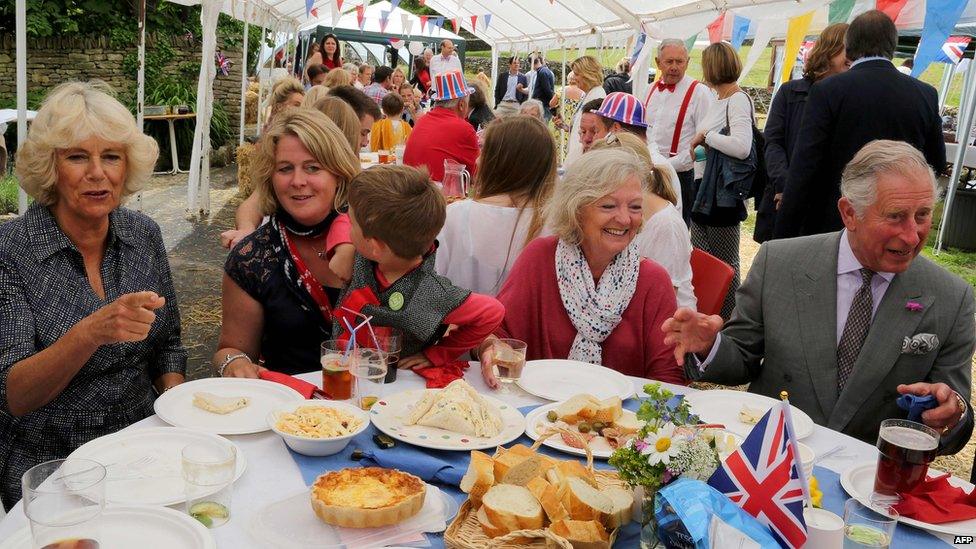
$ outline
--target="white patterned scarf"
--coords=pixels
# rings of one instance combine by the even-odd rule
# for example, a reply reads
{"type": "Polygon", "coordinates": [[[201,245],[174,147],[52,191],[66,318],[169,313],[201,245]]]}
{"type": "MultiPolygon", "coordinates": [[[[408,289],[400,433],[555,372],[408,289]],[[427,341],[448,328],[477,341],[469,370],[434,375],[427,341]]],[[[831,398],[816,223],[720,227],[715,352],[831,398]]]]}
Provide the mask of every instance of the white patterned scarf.
{"type": "Polygon", "coordinates": [[[564,307],[577,332],[567,359],[602,365],[602,343],[621,321],[623,312],[629,304],[635,292],[641,259],[633,242],[612,261],[600,278],[598,286],[594,282],[593,276],[579,245],[568,244],[559,239],[556,249],[555,259],[557,282],[564,307]]]}

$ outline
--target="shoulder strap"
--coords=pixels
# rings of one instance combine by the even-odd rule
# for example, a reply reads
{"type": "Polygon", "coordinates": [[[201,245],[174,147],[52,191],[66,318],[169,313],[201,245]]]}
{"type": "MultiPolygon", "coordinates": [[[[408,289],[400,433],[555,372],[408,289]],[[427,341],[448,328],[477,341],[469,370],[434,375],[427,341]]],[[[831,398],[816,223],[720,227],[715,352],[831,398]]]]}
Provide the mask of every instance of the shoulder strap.
{"type": "Polygon", "coordinates": [[[693,80],[685,94],[680,107],[674,130],[670,152],[670,156],[676,156],[682,128],[689,104],[695,89],[699,83],[697,80],[693,80]]]}

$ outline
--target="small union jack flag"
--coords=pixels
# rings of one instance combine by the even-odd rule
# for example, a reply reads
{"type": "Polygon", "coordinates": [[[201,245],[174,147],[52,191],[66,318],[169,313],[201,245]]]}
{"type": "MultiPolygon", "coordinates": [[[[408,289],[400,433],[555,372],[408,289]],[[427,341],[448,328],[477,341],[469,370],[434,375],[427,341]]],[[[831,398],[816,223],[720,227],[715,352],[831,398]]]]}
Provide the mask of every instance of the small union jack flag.
{"type": "Polygon", "coordinates": [[[776,540],[783,548],[797,549],[805,544],[807,537],[806,528],[802,513],[805,489],[801,476],[799,459],[794,453],[794,445],[787,428],[787,403],[783,402],[772,407],[755,426],[738,450],[727,457],[707,483],[725,494],[740,507],[768,527],[776,540]]]}
{"type": "Polygon", "coordinates": [[[941,53],[937,55],[934,61],[946,63],[957,64],[962,60],[964,52],[967,48],[971,38],[966,36],[950,36],[942,47],[941,53]]]}

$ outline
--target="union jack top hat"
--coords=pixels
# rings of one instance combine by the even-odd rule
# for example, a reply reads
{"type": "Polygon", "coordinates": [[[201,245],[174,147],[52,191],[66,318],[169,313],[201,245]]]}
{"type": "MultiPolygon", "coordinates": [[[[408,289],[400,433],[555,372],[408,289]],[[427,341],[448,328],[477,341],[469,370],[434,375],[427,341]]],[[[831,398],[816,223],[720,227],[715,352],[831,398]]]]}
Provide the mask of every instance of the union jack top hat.
{"type": "Polygon", "coordinates": [[[461,71],[449,71],[434,76],[434,87],[436,91],[431,99],[434,101],[447,101],[461,98],[470,95],[474,92],[474,88],[468,86],[461,71]]]}
{"type": "Polygon", "coordinates": [[[639,99],[635,96],[631,94],[623,92],[614,92],[607,95],[602,103],[600,108],[595,114],[624,124],[647,128],[644,118],[644,108],[639,99]]]}

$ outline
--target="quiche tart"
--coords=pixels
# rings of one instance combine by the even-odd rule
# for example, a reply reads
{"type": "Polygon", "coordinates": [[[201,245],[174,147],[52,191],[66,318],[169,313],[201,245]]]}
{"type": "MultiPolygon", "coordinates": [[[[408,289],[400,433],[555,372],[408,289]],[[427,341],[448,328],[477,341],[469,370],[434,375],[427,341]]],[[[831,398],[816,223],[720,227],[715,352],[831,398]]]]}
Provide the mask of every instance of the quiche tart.
{"type": "Polygon", "coordinates": [[[397,524],[418,514],[423,507],[426,489],[425,483],[416,476],[396,470],[373,467],[361,468],[350,468],[326,473],[318,477],[311,488],[311,504],[317,516],[325,523],[336,526],[356,528],[370,528],[397,524]]]}

